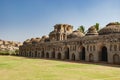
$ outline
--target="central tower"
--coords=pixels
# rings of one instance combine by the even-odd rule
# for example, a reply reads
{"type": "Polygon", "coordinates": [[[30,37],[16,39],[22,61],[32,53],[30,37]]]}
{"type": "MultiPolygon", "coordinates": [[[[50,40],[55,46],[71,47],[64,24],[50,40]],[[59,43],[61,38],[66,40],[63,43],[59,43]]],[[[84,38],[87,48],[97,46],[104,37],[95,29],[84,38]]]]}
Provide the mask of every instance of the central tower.
{"type": "Polygon", "coordinates": [[[64,24],[56,24],[54,27],[54,31],[50,32],[49,36],[50,40],[50,41],[54,41],[67,40],[67,35],[68,35],[73,32],[73,26],[72,25],[64,24]]]}

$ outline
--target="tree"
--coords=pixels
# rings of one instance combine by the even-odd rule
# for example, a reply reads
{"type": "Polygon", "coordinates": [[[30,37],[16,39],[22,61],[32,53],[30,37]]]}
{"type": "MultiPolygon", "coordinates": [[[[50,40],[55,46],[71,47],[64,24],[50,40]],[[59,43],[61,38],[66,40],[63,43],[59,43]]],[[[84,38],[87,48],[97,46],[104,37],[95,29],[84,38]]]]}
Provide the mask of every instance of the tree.
{"type": "Polygon", "coordinates": [[[76,30],[78,30],[83,33],[85,33],[85,29],[83,25],[79,26],[80,27],[76,30]]]}
{"type": "Polygon", "coordinates": [[[99,30],[99,23],[97,23],[93,26],[95,27],[98,32],[99,30]]]}
{"type": "Polygon", "coordinates": [[[16,49],[15,52],[17,55],[19,53],[19,49],[16,49]]]}
{"type": "Polygon", "coordinates": [[[118,25],[120,25],[120,23],[118,22],[115,23],[118,25]]]}

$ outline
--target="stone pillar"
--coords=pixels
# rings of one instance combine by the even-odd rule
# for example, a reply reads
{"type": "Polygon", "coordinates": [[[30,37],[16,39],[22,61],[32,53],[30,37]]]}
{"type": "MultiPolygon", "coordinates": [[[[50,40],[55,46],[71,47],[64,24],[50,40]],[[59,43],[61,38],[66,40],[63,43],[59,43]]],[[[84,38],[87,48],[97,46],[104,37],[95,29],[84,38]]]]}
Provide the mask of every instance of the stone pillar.
{"type": "Polygon", "coordinates": [[[76,52],[75,55],[76,60],[75,58],[75,60],[79,61],[80,60],[79,53],[80,52],[76,52]]]}

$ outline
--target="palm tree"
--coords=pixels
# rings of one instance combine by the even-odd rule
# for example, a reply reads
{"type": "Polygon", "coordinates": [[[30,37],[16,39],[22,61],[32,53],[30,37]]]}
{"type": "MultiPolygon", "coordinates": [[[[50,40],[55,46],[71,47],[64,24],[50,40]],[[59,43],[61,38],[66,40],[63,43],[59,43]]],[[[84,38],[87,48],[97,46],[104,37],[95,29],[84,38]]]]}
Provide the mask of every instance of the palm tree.
{"type": "Polygon", "coordinates": [[[83,33],[85,33],[85,27],[82,25],[78,27],[80,28],[76,29],[83,33]]]}
{"type": "Polygon", "coordinates": [[[95,27],[98,32],[99,30],[99,23],[97,23],[93,26],[95,27]]]}

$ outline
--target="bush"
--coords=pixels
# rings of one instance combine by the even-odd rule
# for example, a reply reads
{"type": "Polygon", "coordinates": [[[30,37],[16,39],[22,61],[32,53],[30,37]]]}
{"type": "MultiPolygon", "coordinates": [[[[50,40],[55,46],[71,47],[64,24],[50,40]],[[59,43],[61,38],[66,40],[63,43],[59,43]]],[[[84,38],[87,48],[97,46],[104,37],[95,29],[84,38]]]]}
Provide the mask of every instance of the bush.
{"type": "Polygon", "coordinates": [[[0,55],[14,55],[15,56],[16,55],[17,56],[19,52],[19,50],[15,50],[11,51],[5,50],[7,51],[0,51],[0,55]]]}
{"type": "Polygon", "coordinates": [[[0,55],[10,55],[9,51],[0,51],[0,55]]]}

